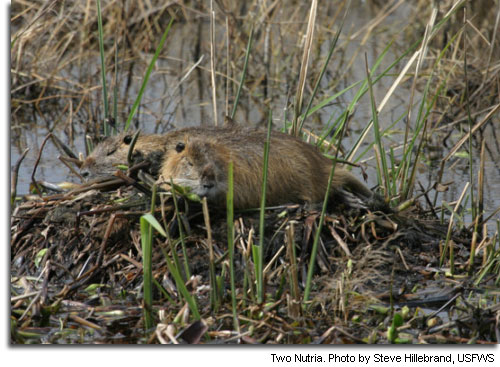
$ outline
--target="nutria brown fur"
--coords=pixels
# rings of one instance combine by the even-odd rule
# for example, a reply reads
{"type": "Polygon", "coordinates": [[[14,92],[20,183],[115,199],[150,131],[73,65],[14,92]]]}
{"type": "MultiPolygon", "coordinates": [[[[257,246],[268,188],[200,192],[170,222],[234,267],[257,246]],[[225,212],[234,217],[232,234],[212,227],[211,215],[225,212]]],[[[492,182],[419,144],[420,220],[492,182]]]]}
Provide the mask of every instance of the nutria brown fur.
{"type": "MultiPolygon", "coordinates": [[[[159,176],[158,183],[164,187],[172,180],[178,185],[190,187],[192,191],[202,197],[206,196],[212,205],[224,207],[226,199],[228,163],[233,160],[234,168],[234,206],[238,209],[259,207],[260,203],[264,145],[266,138],[266,131],[259,129],[244,128],[237,126],[227,127],[194,127],[175,130],[163,135],[140,135],[134,147],[133,161],[148,160],[151,164],[150,173],[155,176],[159,176]]],[[[289,203],[317,203],[323,201],[332,164],[316,147],[284,133],[273,131],[271,135],[266,201],[266,205],[271,206],[289,203]]],[[[122,134],[117,136],[108,138],[99,144],[83,163],[80,170],[85,178],[99,178],[113,175],[119,164],[127,164],[127,156],[130,146],[132,134],[122,134]]],[[[366,207],[375,195],[351,173],[337,166],[332,183],[331,197],[335,202],[342,201],[351,206],[366,207]]]]}
{"type": "MultiPolygon", "coordinates": [[[[225,206],[227,187],[228,162],[233,161],[234,167],[234,206],[239,209],[259,207],[260,203],[264,146],[266,138],[266,131],[259,129],[252,129],[232,126],[221,128],[190,128],[178,130],[168,134],[168,143],[160,173],[160,183],[168,183],[171,177],[176,184],[189,187],[200,196],[206,196],[209,202],[218,206],[225,206]]],[[[315,147],[287,134],[273,131],[271,135],[266,201],[266,205],[271,206],[289,203],[317,203],[324,199],[332,162],[315,147]]],[[[332,184],[331,197],[345,202],[352,206],[365,206],[375,195],[350,172],[336,166],[332,184]]]]}
{"type": "MultiPolygon", "coordinates": [[[[97,179],[110,177],[117,171],[119,165],[127,165],[127,157],[132,139],[133,134],[127,133],[123,133],[119,135],[106,138],[96,146],[92,152],[83,162],[80,168],[80,173],[84,179],[97,179]]],[[[157,174],[167,145],[165,135],[139,135],[134,147],[134,151],[132,155],[132,162],[137,163],[148,159],[153,165],[151,169],[152,174],[157,174]]]]}

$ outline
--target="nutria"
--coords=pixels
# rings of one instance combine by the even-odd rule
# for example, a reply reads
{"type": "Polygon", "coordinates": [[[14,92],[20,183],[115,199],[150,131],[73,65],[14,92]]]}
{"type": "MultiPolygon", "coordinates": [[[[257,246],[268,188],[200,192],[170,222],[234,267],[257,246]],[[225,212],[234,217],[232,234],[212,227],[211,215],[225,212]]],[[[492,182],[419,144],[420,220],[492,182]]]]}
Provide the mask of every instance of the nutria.
{"type": "MultiPolygon", "coordinates": [[[[118,169],[118,165],[128,165],[127,158],[133,136],[133,134],[127,133],[122,134],[106,138],[97,145],[89,156],[85,159],[80,167],[80,174],[85,180],[106,178],[112,176],[118,169]]],[[[132,156],[132,163],[138,163],[145,160],[149,161],[152,166],[149,171],[154,175],[157,174],[165,151],[166,141],[165,135],[139,135],[139,136],[134,146],[134,150],[132,156]]]]}
{"type": "MultiPolygon", "coordinates": [[[[193,127],[175,130],[163,135],[140,135],[134,147],[133,162],[148,161],[151,165],[148,172],[159,178],[158,182],[163,187],[172,180],[178,185],[190,187],[192,191],[202,197],[206,196],[210,203],[215,206],[225,206],[227,187],[227,174],[229,160],[234,162],[234,206],[239,209],[257,207],[260,203],[264,144],[267,132],[261,129],[243,128],[236,125],[225,127],[193,127]]],[[[289,203],[317,203],[323,201],[332,164],[331,160],[327,158],[315,147],[287,134],[274,131],[271,134],[266,205],[271,206],[289,203]]],[[[107,138],[97,146],[94,150],[84,161],[80,169],[82,176],[89,179],[111,176],[120,164],[127,164],[127,156],[133,135],[129,133],[107,138]]],[[[341,201],[351,206],[363,207],[369,205],[375,194],[349,172],[337,166],[332,183],[331,196],[335,202],[341,201]]]]}
{"type": "MultiPolygon", "coordinates": [[[[206,196],[209,202],[216,206],[225,206],[227,186],[228,161],[234,161],[234,207],[238,209],[260,207],[264,144],[266,139],[266,130],[232,127],[188,128],[174,131],[165,135],[167,144],[160,172],[159,183],[164,184],[171,180],[178,185],[191,187],[192,191],[202,197],[206,196]]],[[[324,199],[332,162],[315,147],[287,134],[273,131],[271,135],[267,185],[266,205],[271,206],[289,203],[318,203],[324,199]]],[[[349,172],[336,166],[332,183],[331,196],[336,202],[340,200],[351,206],[366,207],[374,197],[374,193],[349,172]]]]}

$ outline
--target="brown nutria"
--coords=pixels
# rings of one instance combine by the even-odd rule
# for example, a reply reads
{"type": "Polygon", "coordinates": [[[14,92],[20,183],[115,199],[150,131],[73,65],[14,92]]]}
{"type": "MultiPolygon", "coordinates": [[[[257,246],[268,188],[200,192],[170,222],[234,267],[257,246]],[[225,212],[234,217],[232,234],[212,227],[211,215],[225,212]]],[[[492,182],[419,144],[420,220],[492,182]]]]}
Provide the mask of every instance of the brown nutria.
{"type": "MultiPolygon", "coordinates": [[[[85,159],[80,167],[80,173],[84,179],[97,179],[110,177],[117,171],[119,165],[127,165],[127,157],[133,137],[132,133],[122,133],[122,134],[106,138],[96,146],[90,155],[85,159]]],[[[153,166],[149,171],[153,174],[157,173],[163,156],[165,151],[166,143],[165,135],[139,135],[139,136],[134,146],[134,150],[132,156],[132,162],[137,163],[148,159],[153,166]]]]}
{"type": "MultiPolygon", "coordinates": [[[[267,132],[263,130],[230,126],[232,127],[187,128],[174,131],[165,135],[166,148],[160,172],[159,183],[169,183],[171,178],[175,184],[191,187],[192,191],[202,197],[206,196],[209,202],[218,206],[225,206],[227,187],[228,162],[233,161],[234,167],[234,207],[238,209],[251,208],[260,206],[264,146],[267,132]]],[[[287,134],[273,131],[271,136],[267,183],[266,205],[270,206],[291,203],[317,203],[324,199],[332,162],[315,147],[287,134]]],[[[352,206],[365,207],[375,194],[349,172],[336,166],[331,189],[331,197],[337,201],[341,200],[352,206]]]]}

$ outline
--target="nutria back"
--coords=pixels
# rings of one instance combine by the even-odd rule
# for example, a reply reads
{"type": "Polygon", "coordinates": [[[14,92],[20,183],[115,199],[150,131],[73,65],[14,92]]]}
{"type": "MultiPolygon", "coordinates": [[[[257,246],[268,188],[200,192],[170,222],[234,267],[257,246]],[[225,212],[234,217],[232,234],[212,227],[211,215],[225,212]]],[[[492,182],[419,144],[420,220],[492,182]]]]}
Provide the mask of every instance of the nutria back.
{"type": "MultiPolygon", "coordinates": [[[[167,145],[159,180],[162,185],[172,180],[177,184],[190,187],[198,196],[206,196],[209,202],[218,206],[225,206],[227,187],[228,162],[232,161],[234,166],[234,208],[252,208],[260,205],[264,153],[264,147],[267,132],[261,129],[255,129],[235,127],[212,127],[210,128],[186,128],[166,134],[167,145]]],[[[326,190],[332,162],[315,147],[287,134],[273,131],[271,135],[267,184],[266,205],[270,206],[291,203],[314,203],[323,201],[326,190]]],[[[332,197],[351,193],[363,200],[371,198],[372,192],[351,174],[337,166],[332,184],[332,197]]]]}
{"type": "MultiPolygon", "coordinates": [[[[234,208],[254,208],[260,205],[264,152],[264,147],[267,135],[266,130],[230,126],[228,127],[194,127],[175,130],[163,135],[139,135],[132,154],[132,163],[147,161],[150,165],[148,172],[158,178],[159,185],[166,187],[172,179],[176,184],[189,187],[201,197],[206,196],[210,203],[216,206],[225,206],[227,187],[228,162],[232,161],[234,166],[234,208]]],[[[332,163],[316,147],[284,133],[273,131],[271,135],[267,184],[266,205],[270,206],[291,203],[317,203],[324,199],[332,163]]],[[[92,179],[112,176],[120,165],[126,165],[132,139],[132,133],[107,138],[96,147],[83,163],[80,170],[85,179],[92,179]]],[[[331,188],[331,199],[345,201],[352,206],[358,201],[362,207],[374,194],[351,173],[337,166],[331,188]]]]}

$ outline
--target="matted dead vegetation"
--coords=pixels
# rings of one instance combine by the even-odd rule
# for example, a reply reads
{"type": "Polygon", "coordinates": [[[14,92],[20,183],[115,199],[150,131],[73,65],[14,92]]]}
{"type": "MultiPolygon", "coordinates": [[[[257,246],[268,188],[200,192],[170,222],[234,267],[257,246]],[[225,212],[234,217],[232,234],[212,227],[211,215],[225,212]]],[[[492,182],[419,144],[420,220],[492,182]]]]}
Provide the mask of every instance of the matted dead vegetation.
{"type": "MultiPolygon", "coordinates": [[[[178,257],[187,256],[193,277],[188,282],[201,307],[204,321],[219,331],[208,331],[212,342],[282,342],[293,343],[316,342],[379,342],[384,339],[392,303],[397,308],[409,306],[406,339],[415,342],[466,342],[473,334],[476,342],[492,342],[497,329],[495,318],[498,304],[482,308],[473,306],[477,297],[496,295],[495,274],[483,276],[490,264],[477,257],[475,263],[478,270],[474,278],[468,277],[471,238],[469,232],[455,235],[452,244],[456,252],[456,278],[448,278],[448,268],[438,265],[446,230],[437,220],[423,221],[420,208],[395,215],[376,213],[331,214],[327,216],[322,236],[312,304],[305,312],[300,309],[300,297],[292,298],[290,286],[301,287],[304,283],[313,234],[320,213],[294,206],[269,210],[266,216],[266,237],[271,239],[267,245],[266,268],[267,304],[257,306],[253,295],[238,290],[238,312],[256,317],[241,316],[241,323],[252,329],[251,333],[243,326],[239,334],[232,331],[229,320],[224,321],[224,310],[229,313],[228,286],[223,287],[218,312],[214,315],[208,295],[209,280],[207,226],[202,220],[199,206],[183,214],[188,231],[185,238],[187,253],[178,252],[178,257]],[[289,252],[293,244],[297,245],[299,263],[290,262],[289,252]],[[441,310],[439,317],[429,316],[429,310],[441,310]],[[460,335],[456,335],[457,325],[462,325],[460,335]],[[442,321],[446,310],[450,321],[442,321]]],[[[127,188],[109,193],[92,190],[27,201],[17,206],[12,215],[12,311],[16,321],[12,330],[13,342],[87,343],[142,342],[176,340],[173,334],[163,335],[168,324],[182,330],[189,321],[189,313],[180,300],[172,301],[178,296],[158,248],[166,246],[166,242],[157,240],[153,257],[154,275],[165,294],[156,293],[158,318],[157,332],[149,340],[143,330],[141,300],[142,264],[138,218],[145,213],[150,199],[143,194],[141,199],[127,188]]],[[[252,262],[249,256],[251,244],[256,242],[257,215],[241,214],[236,216],[237,269],[238,289],[243,286],[243,278],[248,275],[247,282],[252,282],[252,262]]],[[[224,219],[215,213],[212,224],[217,272],[227,285],[227,246],[224,219]]],[[[171,204],[157,211],[175,232],[173,208],[171,204]]],[[[483,252],[493,242],[485,237],[476,251],[483,252]]]]}
{"type": "MultiPolygon", "coordinates": [[[[472,306],[470,302],[484,292],[494,292],[493,277],[487,276],[475,287],[468,278],[446,278],[446,269],[439,266],[439,250],[447,229],[437,221],[412,219],[420,213],[418,207],[399,215],[353,211],[350,215],[329,214],[322,235],[312,301],[308,309],[302,309],[298,289],[304,285],[312,240],[320,213],[296,205],[279,207],[266,212],[266,270],[266,304],[258,305],[248,283],[253,283],[253,264],[250,255],[252,243],[257,243],[258,214],[236,214],[235,225],[237,295],[240,331],[233,330],[228,283],[227,231],[223,218],[213,212],[209,228],[196,204],[186,205],[182,212],[188,261],[192,276],[187,283],[198,303],[204,325],[196,336],[182,336],[190,322],[190,313],[178,296],[160,248],[170,249],[167,242],[157,239],[153,254],[153,274],[159,287],[155,293],[156,331],[144,331],[141,306],[142,256],[138,218],[145,212],[150,198],[123,187],[116,191],[106,193],[92,189],[29,201],[16,207],[12,217],[12,267],[13,313],[16,323],[12,330],[13,342],[80,343],[105,343],[192,342],[200,339],[209,343],[345,343],[383,341],[391,319],[391,307],[406,309],[406,328],[398,336],[412,342],[463,342],[474,335],[479,343],[494,342],[496,305],[483,309],[472,306]],[[209,237],[212,243],[217,274],[221,274],[220,304],[214,309],[209,296],[209,237]],[[296,245],[297,263],[292,263],[291,245],[296,245]]],[[[465,233],[454,237],[457,269],[467,270],[469,238],[465,233]]],[[[178,225],[170,198],[158,208],[158,214],[174,234],[178,225]]],[[[177,255],[182,263],[183,252],[177,246],[177,255]]]]}

